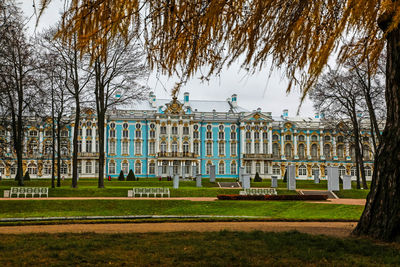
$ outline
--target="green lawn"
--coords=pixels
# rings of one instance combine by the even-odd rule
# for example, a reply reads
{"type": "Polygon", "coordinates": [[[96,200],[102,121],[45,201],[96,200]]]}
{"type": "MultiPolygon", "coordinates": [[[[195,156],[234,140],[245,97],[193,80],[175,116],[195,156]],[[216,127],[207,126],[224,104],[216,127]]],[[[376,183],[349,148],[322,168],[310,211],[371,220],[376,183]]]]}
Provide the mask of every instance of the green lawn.
{"type": "Polygon", "coordinates": [[[350,238],[341,239],[323,236],[313,236],[296,232],[275,233],[261,232],[236,232],[223,231],[202,233],[190,232],[161,233],[139,234],[96,234],[92,233],[72,234],[40,234],[18,235],[0,235],[0,266],[7,266],[161,266],[298,266],[398,266],[400,262],[400,247],[392,244],[379,244],[369,240],[350,238]]]}
{"type": "Polygon", "coordinates": [[[88,216],[153,215],[210,215],[243,216],[260,216],[273,219],[295,219],[306,220],[331,219],[358,220],[363,210],[363,206],[322,204],[301,202],[299,201],[271,201],[267,202],[263,201],[208,201],[198,202],[179,200],[132,200],[129,199],[125,200],[26,200],[22,201],[18,200],[0,201],[0,217],[4,218],[17,217],[88,216]]]}
{"type": "Polygon", "coordinates": [[[369,192],[369,190],[356,189],[353,189],[349,190],[335,191],[335,194],[340,198],[345,198],[362,199],[366,199],[369,192]]]}

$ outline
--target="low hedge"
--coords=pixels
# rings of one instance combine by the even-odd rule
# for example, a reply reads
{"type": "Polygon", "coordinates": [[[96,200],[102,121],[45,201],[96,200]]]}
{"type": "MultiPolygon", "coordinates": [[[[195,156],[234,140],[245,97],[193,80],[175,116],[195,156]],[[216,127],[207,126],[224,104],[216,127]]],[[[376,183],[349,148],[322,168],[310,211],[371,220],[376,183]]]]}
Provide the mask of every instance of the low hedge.
{"type": "Polygon", "coordinates": [[[216,197],[220,200],[314,200],[312,201],[321,200],[327,200],[328,196],[326,195],[243,195],[233,194],[231,195],[219,195],[216,197]]]}

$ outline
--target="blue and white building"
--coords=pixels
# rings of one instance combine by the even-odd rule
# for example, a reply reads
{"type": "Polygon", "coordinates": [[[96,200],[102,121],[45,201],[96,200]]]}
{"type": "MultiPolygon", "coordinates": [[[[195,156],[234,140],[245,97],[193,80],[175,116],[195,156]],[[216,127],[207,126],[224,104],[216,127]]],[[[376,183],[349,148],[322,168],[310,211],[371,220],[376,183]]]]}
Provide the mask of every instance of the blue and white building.
{"type": "MultiPolygon", "coordinates": [[[[183,99],[157,99],[154,94],[150,93],[148,100],[119,107],[107,113],[105,149],[106,153],[105,172],[106,176],[117,177],[121,170],[126,174],[132,169],[137,177],[165,177],[171,175],[170,169],[182,177],[193,177],[196,172],[208,178],[210,166],[215,164],[217,178],[238,178],[240,167],[244,167],[245,172],[254,176],[257,171],[261,177],[268,178],[274,175],[280,176],[288,164],[295,164],[298,179],[312,178],[313,173],[319,171],[324,178],[326,166],[338,166],[340,174],[347,174],[355,176],[355,146],[341,133],[331,129],[317,115],[315,118],[289,117],[287,109],[279,116],[274,116],[269,112],[265,112],[260,109],[250,111],[238,106],[238,98],[236,93],[224,101],[191,100],[188,92],[183,99]]],[[[98,139],[95,113],[89,109],[84,111],[79,127],[78,156],[78,171],[81,178],[89,178],[96,177],[98,172],[98,139]]],[[[46,151],[46,124],[28,129],[27,135],[24,168],[30,173],[32,178],[50,178],[48,169],[51,163],[46,151]],[[35,147],[30,146],[34,140],[35,147]]],[[[70,124],[63,129],[62,154],[64,158],[61,168],[62,174],[66,177],[71,176],[72,131],[76,125],[70,124]]],[[[367,179],[372,177],[372,149],[370,133],[367,127],[362,132],[363,147],[367,179]]],[[[0,162],[0,172],[9,176],[15,174],[15,164],[11,158],[0,162]]],[[[10,137],[6,130],[0,130],[0,138],[6,139],[10,137]]]]}

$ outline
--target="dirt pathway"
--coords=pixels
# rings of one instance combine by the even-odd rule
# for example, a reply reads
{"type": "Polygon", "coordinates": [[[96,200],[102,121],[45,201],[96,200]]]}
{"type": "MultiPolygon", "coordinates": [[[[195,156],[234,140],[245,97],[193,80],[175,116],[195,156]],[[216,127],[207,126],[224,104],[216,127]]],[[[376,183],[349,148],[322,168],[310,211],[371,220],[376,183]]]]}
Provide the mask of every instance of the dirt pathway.
{"type": "Polygon", "coordinates": [[[280,232],[294,230],[305,233],[312,234],[322,234],[331,236],[344,237],[348,236],[357,224],[354,222],[192,222],[190,223],[184,222],[182,223],[128,223],[120,224],[116,223],[110,224],[78,224],[56,225],[43,225],[21,226],[8,226],[0,227],[0,234],[16,234],[39,233],[61,233],[65,232],[74,233],[90,232],[99,233],[137,233],[160,232],[193,231],[198,232],[219,231],[223,230],[236,231],[252,231],[257,230],[271,232],[280,232]]]}

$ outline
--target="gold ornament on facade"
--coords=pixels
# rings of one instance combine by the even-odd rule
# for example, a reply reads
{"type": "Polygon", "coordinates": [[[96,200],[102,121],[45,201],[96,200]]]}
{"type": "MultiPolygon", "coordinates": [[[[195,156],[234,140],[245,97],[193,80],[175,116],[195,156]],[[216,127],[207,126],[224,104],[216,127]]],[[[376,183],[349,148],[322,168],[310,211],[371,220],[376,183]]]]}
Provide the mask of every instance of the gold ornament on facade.
{"type": "Polygon", "coordinates": [[[173,97],[172,101],[171,102],[166,104],[167,108],[165,112],[165,114],[173,114],[175,115],[184,114],[184,110],[182,108],[183,104],[182,104],[178,102],[176,97],[173,97]]]}
{"type": "Polygon", "coordinates": [[[253,117],[255,120],[259,120],[261,116],[259,115],[261,114],[257,113],[253,115],[253,117]]]}

